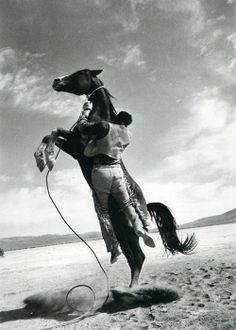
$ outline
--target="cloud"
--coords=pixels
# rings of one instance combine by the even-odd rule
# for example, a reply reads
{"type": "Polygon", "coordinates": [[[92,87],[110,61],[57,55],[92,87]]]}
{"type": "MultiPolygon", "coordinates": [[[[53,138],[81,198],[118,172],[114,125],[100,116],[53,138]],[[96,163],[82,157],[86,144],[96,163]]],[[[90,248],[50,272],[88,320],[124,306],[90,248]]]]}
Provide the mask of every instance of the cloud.
{"type": "Polygon", "coordinates": [[[225,64],[227,65],[222,65],[217,68],[216,72],[223,76],[227,83],[231,83],[235,85],[236,83],[236,58],[233,58],[230,62],[225,64]]]}
{"type": "Polygon", "coordinates": [[[13,178],[11,176],[4,174],[0,176],[0,182],[5,183],[6,183],[12,180],[13,178]]]}
{"type": "Polygon", "coordinates": [[[231,34],[226,37],[226,40],[230,42],[232,45],[234,50],[236,51],[236,32],[235,32],[231,34]]]}
{"type": "Polygon", "coordinates": [[[220,89],[216,87],[207,87],[200,93],[194,97],[189,105],[193,116],[192,116],[191,120],[193,120],[195,127],[195,133],[198,131],[207,130],[211,132],[214,131],[222,131],[225,127],[229,119],[231,113],[233,109],[231,109],[230,105],[226,101],[221,98],[220,93],[220,89]]]}
{"type": "Polygon", "coordinates": [[[209,72],[211,74],[217,77],[219,82],[218,83],[219,85],[230,84],[236,84],[236,59],[235,55],[236,45],[236,34],[234,33],[226,36],[226,32],[223,29],[217,28],[209,31],[205,36],[205,38],[201,38],[197,43],[199,44],[201,49],[200,52],[204,57],[204,61],[206,68],[209,72]]]}
{"type": "Polygon", "coordinates": [[[227,15],[227,9],[222,5],[221,15],[213,17],[214,15],[204,3],[202,3],[197,11],[193,11],[195,19],[201,21],[201,28],[197,30],[191,29],[188,38],[189,44],[197,50],[203,61],[202,63],[205,67],[205,71],[210,78],[218,81],[218,85],[229,84],[236,84],[236,60],[235,56],[236,42],[236,35],[234,29],[234,16],[227,15]]]}
{"type": "Polygon", "coordinates": [[[180,143],[176,153],[169,157],[164,158],[160,166],[164,170],[165,176],[170,177],[174,180],[180,178],[180,180],[190,178],[193,180],[207,181],[206,176],[209,176],[210,182],[215,174],[227,172],[233,175],[236,171],[232,160],[236,158],[236,153],[234,150],[234,143],[236,136],[236,115],[234,110],[234,106],[222,98],[219,88],[208,87],[194,97],[186,106],[189,113],[188,118],[182,121],[180,127],[176,131],[169,143],[171,144],[173,140],[184,141],[184,143],[180,143]]]}
{"type": "Polygon", "coordinates": [[[98,54],[97,59],[103,63],[108,65],[110,66],[117,65],[120,60],[120,58],[119,57],[115,57],[115,54],[114,56],[112,55],[113,56],[109,55],[110,56],[103,55],[99,55],[98,54]]]}
{"type": "Polygon", "coordinates": [[[136,45],[134,46],[128,46],[124,49],[125,55],[123,62],[124,65],[130,65],[130,64],[134,65],[138,67],[144,67],[145,65],[145,61],[144,61],[142,52],[140,48],[140,45],[136,45]]]}
{"type": "Polygon", "coordinates": [[[206,23],[208,26],[212,26],[219,23],[220,22],[224,22],[226,20],[226,16],[222,15],[220,16],[219,16],[215,18],[213,18],[207,19],[206,23]]]}
{"type": "Polygon", "coordinates": [[[113,51],[109,51],[107,55],[101,55],[97,56],[97,59],[104,63],[110,65],[108,66],[120,67],[124,69],[130,66],[134,66],[141,69],[145,68],[146,62],[142,51],[140,45],[128,45],[123,47],[119,47],[119,49],[114,49],[113,51]]]}
{"type": "Polygon", "coordinates": [[[46,206],[48,203],[45,193],[44,189],[41,187],[32,189],[24,187],[17,189],[13,189],[0,195],[1,204],[2,206],[0,211],[1,217],[1,224],[11,222],[12,226],[22,224],[29,224],[36,223],[41,220],[42,216],[46,216],[47,219],[52,219],[53,210],[49,210],[46,206]]]}
{"type": "Polygon", "coordinates": [[[106,0],[94,0],[94,4],[97,6],[104,6],[106,2],[106,0]]]}
{"type": "Polygon", "coordinates": [[[154,5],[154,0],[134,0],[120,1],[112,2],[108,0],[94,0],[95,5],[104,11],[106,10],[108,14],[107,21],[109,21],[109,15],[112,19],[112,24],[117,25],[122,27],[122,33],[133,33],[137,31],[140,26],[141,20],[141,15],[144,9],[150,5],[154,5]]]}
{"type": "Polygon", "coordinates": [[[179,1],[175,3],[171,0],[161,0],[157,2],[156,3],[157,7],[165,11],[174,12],[190,12],[196,14],[198,14],[200,11],[200,6],[201,4],[199,0],[194,0],[186,2],[185,0],[179,0],[179,1]]]}
{"type": "Polygon", "coordinates": [[[53,91],[51,85],[52,79],[42,64],[39,63],[40,59],[44,57],[44,54],[32,54],[28,52],[22,53],[10,48],[5,48],[0,50],[0,94],[7,108],[14,107],[23,112],[30,112],[35,111],[55,115],[61,117],[67,117],[76,116],[78,112],[78,108],[82,106],[82,98],[67,94],[66,97],[53,91]]]}
{"type": "MultiPolygon", "coordinates": [[[[157,180],[147,181],[137,178],[137,181],[140,183],[145,195],[147,202],[160,202],[166,204],[172,211],[176,219],[178,224],[198,219],[198,218],[215,215],[223,213],[235,207],[235,197],[236,189],[234,184],[229,184],[226,186],[222,186],[223,180],[219,179],[212,182],[204,182],[206,183],[184,181],[180,182],[158,182],[157,180]]],[[[178,176],[178,172],[176,172],[176,176],[178,176]]]]}
{"type": "Polygon", "coordinates": [[[126,33],[133,32],[137,30],[139,28],[140,24],[140,20],[139,16],[140,12],[140,8],[147,6],[150,2],[151,1],[135,0],[130,0],[126,2],[119,8],[119,9],[117,13],[115,13],[114,19],[121,25],[126,33]]]}
{"type": "Polygon", "coordinates": [[[198,0],[194,0],[190,1],[180,0],[176,2],[174,2],[171,0],[161,0],[157,2],[156,1],[156,6],[161,10],[167,13],[175,14],[177,12],[188,14],[190,19],[188,20],[187,24],[188,30],[191,34],[191,35],[200,33],[204,28],[205,26],[205,17],[203,8],[200,1],[198,0]]]}
{"type": "MultiPolygon", "coordinates": [[[[1,207],[0,211],[1,225],[3,229],[6,225],[6,231],[1,231],[1,236],[8,236],[18,228],[28,228],[24,235],[29,235],[39,229],[35,229],[39,223],[40,225],[40,233],[57,233],[59,226],[60,231],[64,232],[68,231],[66,226],[61,226],[61,220],[50,200],[47,194],[46,187],[27,186],[9,189],[8,191],[0,194],[0,201],[1,207]],[[11,222],[11,232],[7,226],[11,222]]],[[[72,168],[53,172],[49,176],[49,187],[51,195],[58,206],[60,210],[72,227],[81,232],[91,231],[100,229],[99,225],[93,205],[92,197],[87,184],[82,176],[81,171],[77,168],[72,168]]]]}
{"type": "Polygon", "coordinates": [[[235,142],[236,138],[236,114],[234,110],[234,105],[221,98],[221,92],[219,88],[214,87],[205,87],[202,92],[195,96],[187,105],[188,113],[187,119],[183,120],[180,125],[170,137],[168,132],[163,137],[163,141],[167,141],[175,146],[171,155],[160,160],[148,171],[143,173],[143,177],[137,179],[144,191],[148,201],[159,201],[164,203],[171,207],[175,211],[180,222],[193,220],[204,216],[222,213],[235,206],[236,182],[235,178],[236,172],[235,164],[236,160],[235,142]]]}

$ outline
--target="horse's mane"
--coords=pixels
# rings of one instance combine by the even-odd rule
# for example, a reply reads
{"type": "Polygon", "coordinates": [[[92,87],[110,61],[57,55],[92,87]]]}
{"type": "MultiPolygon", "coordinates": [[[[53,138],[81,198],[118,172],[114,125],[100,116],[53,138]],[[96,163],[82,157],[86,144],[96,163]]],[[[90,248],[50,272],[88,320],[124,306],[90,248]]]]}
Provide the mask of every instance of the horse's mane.
{"type": "MultiPolygon", "coordinates": [[[[112,123],[115,122],[115,117],[116,119],[117,112],[111,100],[111,98],[112,98],[116,99],[115,98],[108,90],[108,89],[104,87],[105,94],[109,102],[110,114],[110,118],[112,123]]],[[[103,82],[98,78],[97,77],[99,84],[100,82],[100,85],[104,86],[103,82]]]]}
{"type": "Polygon", "coordinates": [[[115,98],[105,87],[104,89],[105,93],[108,99],[110,107],[110,114],[111,122],[114,122],[117,114],[117,112],[111,100],[111,98],[115,98]]]}

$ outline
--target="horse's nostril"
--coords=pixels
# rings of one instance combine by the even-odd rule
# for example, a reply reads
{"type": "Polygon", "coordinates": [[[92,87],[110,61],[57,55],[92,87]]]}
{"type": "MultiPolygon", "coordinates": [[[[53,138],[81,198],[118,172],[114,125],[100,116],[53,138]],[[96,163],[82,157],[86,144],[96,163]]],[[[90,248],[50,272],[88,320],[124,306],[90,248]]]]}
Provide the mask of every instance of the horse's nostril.
{"type": "Polygon", "coordinates": [[[55,89],[59,86],[60,82],[60,78],[55,78],[53,81],[52,87],[55,89]]]}

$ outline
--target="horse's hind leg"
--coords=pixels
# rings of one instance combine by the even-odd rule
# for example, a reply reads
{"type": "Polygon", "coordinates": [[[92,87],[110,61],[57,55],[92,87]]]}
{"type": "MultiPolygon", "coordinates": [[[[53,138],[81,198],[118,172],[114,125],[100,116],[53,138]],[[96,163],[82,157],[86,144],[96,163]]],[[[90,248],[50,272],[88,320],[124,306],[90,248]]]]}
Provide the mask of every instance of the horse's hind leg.
{"type": "Polygon", "coordinates": [[[131,271],[131,281],[129,287],[131,288],[134,286],[138,285],[139,278],[142,268],[145,258],[145,256],[143,252],[140,247],[139,240],[139,239],[134,230],[132,229],[130,234],[129,237],[129,241],[128,243],[129,247],[129,251],[131,251],[132,252],[127,255],[127,260],[129,264],[131,271]]]}
{"type": "MultiPolygon", "coordinates": [[[[141,252],[139,256],[139,260],[135,260],[135,262],[132,266],[129,262],[128,258],[127,258],[131,271],[131,281],[129,285],[130,289],[131,288],[137,285],[138,285],[139,279],[139,278],[143,264],[144,260],[145,260],[145,256],[142,251],[139,252],[141,252]]],[[[136,256],[137,258],[137,255],[136,256]]]]}
{"type": "Polygon", "coordinates": [[[131,281],[129,287],[132,287],[138,284],[140,274],[145,258],[145,256],[140,247],[139,239],[134,229],[130,226],[129,221],[126,216],[128,215],[121,212],[120,211],[115,201],[111,196],[109,199],[109,208],[111,221],[118,241],[124,254],[126,258],[131,271],[131,281]]]}
{"type": "Polygon", "coordinates": [[[138,285],[139,278],[145,258],[145,256],[140,247],[139,243],[139,239],[132,227],[131,228],[125,225],[122,226],[122,231],[119,231],[119,235],[117,232],[117,236],[120,243],[121,248],[126,258],[130,268],[131,272],[131,280],[129,286],[131,288],[134,286],[138,285]]]}

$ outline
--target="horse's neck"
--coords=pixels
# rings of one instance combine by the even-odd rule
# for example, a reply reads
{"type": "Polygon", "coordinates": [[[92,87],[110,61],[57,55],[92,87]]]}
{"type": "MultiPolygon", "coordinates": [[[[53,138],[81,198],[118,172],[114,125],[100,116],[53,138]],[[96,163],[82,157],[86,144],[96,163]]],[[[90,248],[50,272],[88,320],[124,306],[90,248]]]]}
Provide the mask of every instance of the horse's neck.
{"type": "Polygon", "coordinates": [[[101,90],[97,92],[97,94],[92,101],[93,101],[93,112],[91,117],[93,117],[90,119],[97,121],[102,120],[111,121],[110,110],[110,103],[109,99],[104,90],[101,90]]]}

